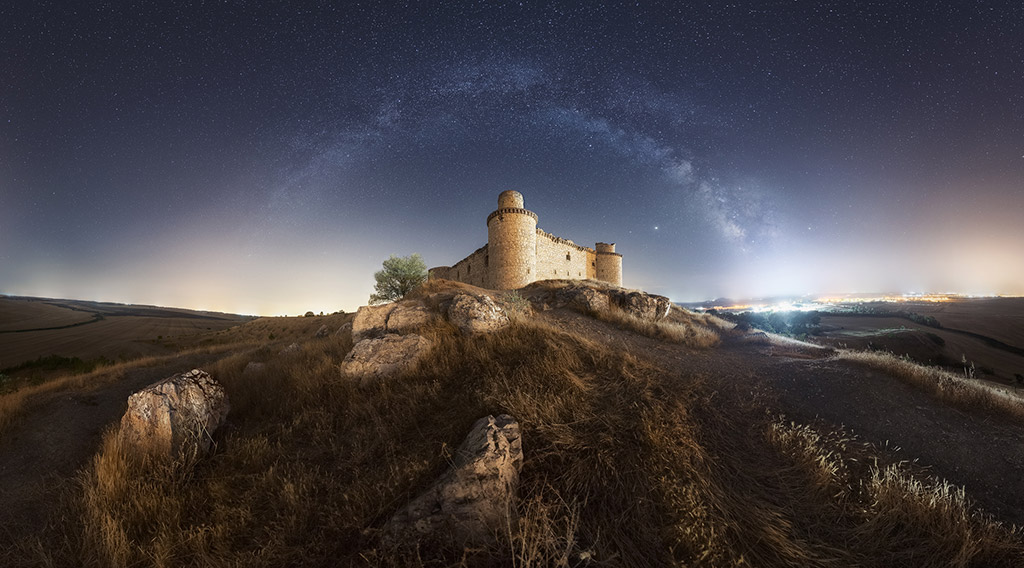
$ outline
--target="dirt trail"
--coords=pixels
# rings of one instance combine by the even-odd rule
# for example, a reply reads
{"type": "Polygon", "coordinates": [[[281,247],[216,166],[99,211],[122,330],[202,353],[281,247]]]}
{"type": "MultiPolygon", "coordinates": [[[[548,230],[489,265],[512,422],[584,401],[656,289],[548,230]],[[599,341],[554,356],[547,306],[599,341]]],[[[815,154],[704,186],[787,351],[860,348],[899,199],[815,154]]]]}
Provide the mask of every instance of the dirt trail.
{"type": "Polygon", "coordinates": [[[147,385],[176,373],[207,364],[224,354],[192,355],[157,366],[129,369],[122,380],[84,392],[54,393],[37,402],[0,440],[0,550],[41,529],[45,524],[58,500],[56,495],[88,461],[96,451],[107,426],[118,421],[125,411],[128,396],[147,385]]]}
{"type": "Polygon", "coordinates": [[[653,340],[571,312],[559,310],[545,313],[544,318],[616,349],[622,349],[668,370],[681,370],[684,376],[704,376],[723,384],[750,386],[776,411],[801,424],[820,422],[841,428],[889,454],[893,461],[914,461],[931,474],[965,488],[966,494],[985,510],[1004,522],[1024,526],[1024,445],[1020,443],[1024,428],[983,412],[963,412],[898,379],[852,363],[828,358],[826,353],[796,346],[760,345],[733,339],[707,351],[695,351],[653,340]]]}

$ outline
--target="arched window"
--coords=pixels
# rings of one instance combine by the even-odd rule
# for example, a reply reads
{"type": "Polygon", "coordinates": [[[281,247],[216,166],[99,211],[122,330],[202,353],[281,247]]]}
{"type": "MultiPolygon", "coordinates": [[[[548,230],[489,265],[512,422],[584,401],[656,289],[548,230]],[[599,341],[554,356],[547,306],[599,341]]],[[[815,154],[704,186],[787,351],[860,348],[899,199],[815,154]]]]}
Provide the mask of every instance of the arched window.
{"type": "Polygon", "coordinates": [[[569,252],[567,252],[566,255],[566,260],[569,261],[571,260],[571,256],[569,252]]]}

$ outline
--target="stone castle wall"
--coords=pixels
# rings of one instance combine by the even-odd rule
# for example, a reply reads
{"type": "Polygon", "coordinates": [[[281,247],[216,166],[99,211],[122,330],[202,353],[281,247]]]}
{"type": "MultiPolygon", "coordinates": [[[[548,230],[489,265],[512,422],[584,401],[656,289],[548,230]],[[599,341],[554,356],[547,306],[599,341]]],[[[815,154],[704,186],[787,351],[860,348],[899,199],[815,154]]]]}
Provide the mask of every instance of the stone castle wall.
{"type": "Polygon", "coordinates": [[[487,217],[488,243],[451,267],[442,266],[430,269],[430,277],[454,280],[485,288],[498,289],[517,289],[537,280],[552,279],[595,279],[622,286],[622,255],[616,252],[613,244],[597,243],[596,250],[550,234],[536,227],[538,218],[536,214],[524,208],[523,195],[514,191],[504,191],[499,197],[499,207],[487,217]]]}
{"type": "Polygon", "coordinates": [[[571,241],[551,235],[537,228],[536,253],[537,279],[584,279],[596,274],[595,251],[575,244],[571,241]]]}

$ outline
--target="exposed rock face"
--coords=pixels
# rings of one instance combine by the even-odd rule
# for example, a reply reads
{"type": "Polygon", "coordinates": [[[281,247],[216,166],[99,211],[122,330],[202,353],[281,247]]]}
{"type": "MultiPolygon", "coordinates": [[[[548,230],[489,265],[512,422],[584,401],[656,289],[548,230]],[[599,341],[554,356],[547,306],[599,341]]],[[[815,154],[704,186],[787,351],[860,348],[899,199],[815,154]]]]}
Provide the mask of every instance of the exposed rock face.
{"type": "Polygon", "coordinates": [[[194,369],[188,372],[176,375],[153,384],[129,397],[127,410],[121,420],[120,434],[124,440],[140,449],[173,459],[200,455],[209,451],[212,446],[212,434],[225,420],[230,408],[226,394],[220,384],[204,371],[194,369]]]}
{"type": "Polygon", "coordinates": [[[450,322],[460,328],[462,332],[467,334],[492,332],[507,326],[511,323],[510,319],[503,309],[494,302],[489,296],[483,295],[479,297],[467,294],[459,294],[450,303],[447,310],[447,315],[450,322]]]}
{"type": "Polygon", "coordinates": [[[425,491],[411,501],[390,519],[385,534],[393,542],[413,542],[424,536],[443,539],[452,538],[463,544],[483,544],[492,540],[499,531],[506,530],[511,500],[517,489],[523,459],[519,425],[510,415],[484,417],[477,421],[455,453],[452,466],[425,491]]]}
{"type": "Polygon", "coordinates": [[[416,330],[430,322],[434,315],[424,306],[392,303],[375,306],[364,306],[360,307],[352,324],[353,341],[357,341],[370,337],[378,337],[387,333],[408,333],[416,330]]]}
{"type": "Polygon", "coordinates": [[[316,331],[314,337],[317,338],[323,338],[329,336],[329,329],[325,323],[316,331]]]}
{"type": "Polygon", "coordinates": [[[352,322],[347,322],[339,327],[335,334],[337,336],[342,336],[348,333],[352,333],[352,322]]]}
{"type": "Polygon", "coordinates": [[[362,338],[379,336],[384,334],[386,330],[386,325],[388,317],[394,308],[394,304],[385,304],[374,306],[363,306],[359,308],[352,324],[353,341],[359,342],[362,338]]]}
{"type": "Polygon", "coordinates": [[[425,306],[419,305],[408,306],[404,305],[397,305],[393,311],[389,314],[385,328],[388,333],[397,333],[402,334],[415,331],[426,325],[432,320],[434,316],[425,306]]]}
{"type": "Polygon", "coordinates": [[[429,351],[431,344],[426,338],[415,334],[403,335],[388,334],[382,337],[364,339],[356,343],[343,362],[341,368],[343,375],[361,378],[361,383],[366,384],[379,379],[411,370],[420,359],[429,351]]]}
{"type": "Polygon", "coordinates": [[[642,319],[655,321],[664,318],[668,313],[671,307],[671,301],[666,297],[658,295],[653,295],[638,291],[628,291],[619,289],[609,291],[609,299],[624,311],[642,319]]]}
{"type": "Polygon", "coordinates": [[[567,306],[578,311],[586,313],[595,313],[604,312],[609,309],[609,297],[604,293],[591,287],[583,286],[570,286],[556,291],[555,303],[560,306],[567,306]]]}

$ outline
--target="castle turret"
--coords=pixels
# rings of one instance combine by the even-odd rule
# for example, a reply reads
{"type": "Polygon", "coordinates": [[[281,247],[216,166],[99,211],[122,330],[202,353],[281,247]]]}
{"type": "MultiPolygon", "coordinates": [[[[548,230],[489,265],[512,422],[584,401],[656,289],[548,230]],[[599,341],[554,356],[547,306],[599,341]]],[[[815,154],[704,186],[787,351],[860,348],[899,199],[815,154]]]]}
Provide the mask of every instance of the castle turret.
{"type": "MultiPolygon", "coordinates": [[[[525,286],[536,279],[536,230],[538,218],[535,213],[524,208],[524,200],[521,193],[512,190],[502,192],[498,199],[498,208],[487,217],[488,235],[488,270],[490,277],[490,287],[494,289],[515,289],[525,286]]],[[[620,275],[621,281],[621,259],[619,259],[620,275]]]]}
{"type": "Polygon", "coordinates": [[[599,243],[596,243],[596,279],[607,282],[617,286],[622,286],[622,255],[615,252],[615,243],[599,243]]]}

